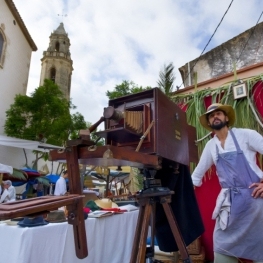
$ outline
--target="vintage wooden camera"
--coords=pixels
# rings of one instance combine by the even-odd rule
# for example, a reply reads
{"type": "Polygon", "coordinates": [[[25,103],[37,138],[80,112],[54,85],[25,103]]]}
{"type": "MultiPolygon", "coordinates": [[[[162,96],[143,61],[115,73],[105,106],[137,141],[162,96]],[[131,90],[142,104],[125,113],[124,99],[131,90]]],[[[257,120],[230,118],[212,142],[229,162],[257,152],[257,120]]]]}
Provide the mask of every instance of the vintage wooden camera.
{"type": "Polygon", "coordinates": [[[105,130],[95,133],[105,139],[107,145],[129,148],[146,154],[155,155],[183,164],[187,165],[191,162],[197,162],[198,157],[197,148],[195,144],[196,136],[195,128],[187,124],[186,113],[166,96],[160,89],[155,88],[138,93],[110,100],[108,107],[104,108],[103,118],[104,117],[105,130]]]}

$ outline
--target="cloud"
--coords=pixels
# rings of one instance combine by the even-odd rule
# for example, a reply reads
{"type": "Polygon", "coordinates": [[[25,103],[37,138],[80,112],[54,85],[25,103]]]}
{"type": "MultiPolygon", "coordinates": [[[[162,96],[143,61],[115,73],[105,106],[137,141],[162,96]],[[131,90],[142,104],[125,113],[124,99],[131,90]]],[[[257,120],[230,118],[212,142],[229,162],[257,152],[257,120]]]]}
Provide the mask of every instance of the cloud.
{"type": "MultiPolygon", "coordinates": [[[[71,95],[73,104],[77,106],[77,111],[84,115],[86,121],[94,123],[99,119],[108,103],[108,99],[105,94],[107,90],[112,90],[124,80],[132,81],[139,85],[156,87],[159,76],[159,72],[165,64],[173,62],[175,66],[176,85],[181,85],[182,81],[178,68],[198,57],[216,28],[231,1],[209,0],[186,0],[182,1],[164,0],[160,1],[156,0],[103,0],[90,0],[58,1],[48,0],[44,1],[38,0],[13,0],[16,6],[38,48],[38,52],[33,52],[32,56],[28,86],[28,94],[39,86],[42,53],[48,48],[50,35],[59,25],[62,20],[71,42],[70,50],[74,69],[72,76],[71,95]]],[[[246,0],[233,1],[233,3],[210,44],[207,48],[206,52],[232,38],[255,25],[261,12],[258,7],[262,5],[260,0],[251,0],[248,5],[246,0]]]]}

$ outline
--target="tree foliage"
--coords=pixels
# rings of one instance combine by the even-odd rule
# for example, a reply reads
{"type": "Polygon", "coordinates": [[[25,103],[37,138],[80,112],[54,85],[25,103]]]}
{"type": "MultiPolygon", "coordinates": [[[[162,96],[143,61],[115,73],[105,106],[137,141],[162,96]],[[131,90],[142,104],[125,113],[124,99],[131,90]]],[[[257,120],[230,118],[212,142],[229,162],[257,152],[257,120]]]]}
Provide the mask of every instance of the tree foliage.
{"type": "Polygon", "coordinates": [[[78,129],[86,129],[86,123],[84,118],[80,113],[70,114],[70,110],[76,108],[71,102],[64,98],[63,94],[59,87],[50,80],[45,80],[43,85],[36,89],[30,96],[22,95],[16,95],[14,102],[6,112],[5,132],[8,136],[37,141],[44,141],[48,143],[62,146],[70,138],[76,138],[78,129]]]}
{"type": "Polygon", "coordinates": [[[148,86],[146,87],[139,86],[132,81],[130,81],[130,82],[125,80],[120,84],[115,86],[114,90],[112,91],[107,91],[106,94],[109,99],[113,99],[127,95],[136,93],[141,92],[145,90],[151,89],[152,88],[148,86]]]}
{"type": "Polygon", "coordinates": [[[157,82],[159,88],[168,96],[170,96],[173,90],[174,86],[173,87],[173,83],[175,79],[175,77],[173,72],[174,70],[174,66],[172,62],[167,65],[168,66],[164,65],[163,71],[160,71],[159,75],[160,79],[157,82]]]}

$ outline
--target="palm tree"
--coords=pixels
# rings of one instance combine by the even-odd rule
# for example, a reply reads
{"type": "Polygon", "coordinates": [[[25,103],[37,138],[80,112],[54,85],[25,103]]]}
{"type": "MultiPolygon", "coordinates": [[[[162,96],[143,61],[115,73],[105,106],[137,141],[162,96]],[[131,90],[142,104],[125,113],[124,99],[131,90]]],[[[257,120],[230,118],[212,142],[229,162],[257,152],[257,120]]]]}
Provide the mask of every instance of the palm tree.
{"type": "Polygon", "coordinates": [[[174,72],[173,74],[174,66],[172,62],[167,65],[168,66],[164,65],[163,71],[162,69],[159,74],[160,79],[157,82],[159,88],[168,96],[170,96],[173,90],[173,83],[175,79],[174,72]]]}

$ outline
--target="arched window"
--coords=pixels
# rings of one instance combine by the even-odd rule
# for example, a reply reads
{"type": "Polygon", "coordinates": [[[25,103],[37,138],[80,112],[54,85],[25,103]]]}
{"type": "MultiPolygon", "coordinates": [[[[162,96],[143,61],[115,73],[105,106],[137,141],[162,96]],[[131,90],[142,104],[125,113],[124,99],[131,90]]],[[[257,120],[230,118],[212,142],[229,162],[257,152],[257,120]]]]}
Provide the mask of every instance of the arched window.
{"type": "Polygon", "coordinates": [[[71,86],[71,75],[70,73],[68,80],[68,94],[70,98],[71,86]]]}
{"type": "Polygon", "coordinates": [[[0,27],[0,67],[3,67],[4,62],[4,58],[6,45],[6,39],[4,34],[2,30],[1,29],[0,27]]]}
{"type": "Polygon", "coordinates": [[[55,49],[58,53],[60,48],[60,43],[58,42],[57,41],[55,45],[55,49]]]}
{"type": "Polygon", "coordinates": [[[55,84],[56,73],[56,69],[55,68],[51,68],[50,73],[50,78],[55,84]]]}

